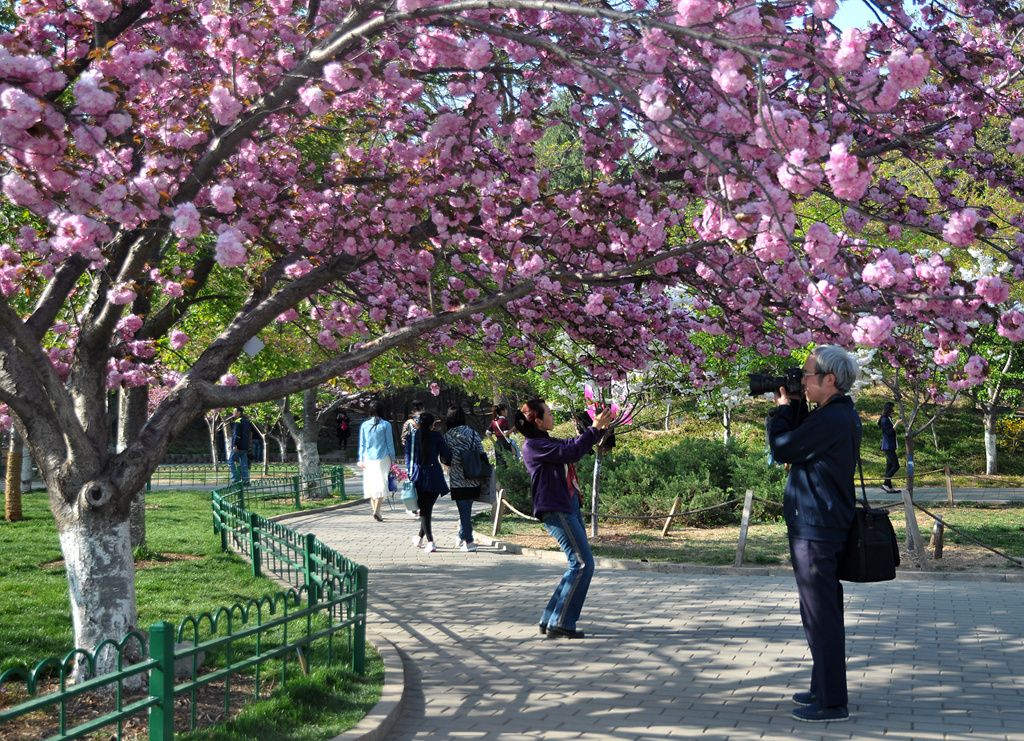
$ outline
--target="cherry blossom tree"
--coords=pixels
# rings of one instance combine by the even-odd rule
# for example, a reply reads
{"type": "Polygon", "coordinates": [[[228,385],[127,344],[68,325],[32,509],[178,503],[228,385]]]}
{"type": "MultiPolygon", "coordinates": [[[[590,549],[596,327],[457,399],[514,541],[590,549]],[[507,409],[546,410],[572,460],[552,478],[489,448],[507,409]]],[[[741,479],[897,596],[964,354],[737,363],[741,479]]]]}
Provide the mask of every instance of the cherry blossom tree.
{"type": "MultiPolygon", "coordinates": [[[[16,4],[17,24],[0,35],[0,144],[3,195],[25,216],[0,253],[0,420],[22,432],[48,487],[68,570],[76,644],[87,649],[135,625],[134,579],[127,522],[130,501],[185,426],[210,410],[284,398],[342,376],[356,388],[372,384],[371,361],[410,344],[437,353],[470,336],[484,352],[505,341],[518,368],[544,364],[533,338],[561,329],[585,350],[575,360],[592,375],[643,367],[661,353],[693,357],[692,332],[724,334],[765,354],[814,341],[884,345],[898,322],[921,323],[944,350],[971,341],[970,322],[994,323],[1013,342],[1024,338],[1024,313],[996,310],[1006,297],[1001,275],[964,276],[936,250],[900,251],[861,236],[872,223],[958,247],[977,244],[1013,264],[1009,279],[1022,278],[1020,222],[964,195],[959,185],[979,178],[1019,199],[1023,190],[1012,158],[1024,151],[1024,120],[1016,98],[1017,40],[1024,18],[999,0],[873,5],[881,21],[866,30],[833,28],[834,0],[793,3],[516,0],[251,0],[24,0],[16,4]],[[239,358],[247,341],[285,325],[300,328],[328,357],[242,384],[239,358]],[[105,404],[107,389],[144,386],[167,390],[130,443],[115,452],[105,404]],[[572,184],[550,177],[537,146],[552,125],[574,128],[581,149],[572,184]],[[941,172],[908,184],[880,175],[885,163],[917,161],[926,155],[941,172]],[[807,199],[821,199],[844,217],[842,230],[797,216],[807,199]],[[169,359],[195,343],[188,368],[169,359]],[[1000,148],[988,147],[982,130],[1000,133],[1000,148]]],[[[462,376],[473,370],[454,358],[448,372],[462,376]]]]}

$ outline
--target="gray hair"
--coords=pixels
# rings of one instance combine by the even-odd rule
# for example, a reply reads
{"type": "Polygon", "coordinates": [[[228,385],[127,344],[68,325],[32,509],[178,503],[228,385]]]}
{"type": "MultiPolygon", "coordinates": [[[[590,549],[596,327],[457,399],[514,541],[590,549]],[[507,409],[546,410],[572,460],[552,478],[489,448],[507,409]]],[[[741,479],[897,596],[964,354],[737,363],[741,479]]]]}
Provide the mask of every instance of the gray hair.
{"type": "Polygon", "coordinates": [[[842,393],[848,393],[857,379],[859,372],[859,367],[854,357],[841,347],[834,345],[817,347],[812,353],[815,359],[815,372],[823,374],[833,374],[835,378],[835,386],[842,393]]]}

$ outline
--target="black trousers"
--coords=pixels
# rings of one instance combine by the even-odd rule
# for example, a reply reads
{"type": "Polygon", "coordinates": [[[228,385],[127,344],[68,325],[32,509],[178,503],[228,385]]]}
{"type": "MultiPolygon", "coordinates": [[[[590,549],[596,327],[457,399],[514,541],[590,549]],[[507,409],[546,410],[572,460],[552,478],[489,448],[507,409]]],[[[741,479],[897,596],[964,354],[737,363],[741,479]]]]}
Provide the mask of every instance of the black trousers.
{"type": "Polygon", "coordinates": [[[790,538],[791,558],[798,590],[801,619],[812,657],[810,691],[817,696],[817,700],[823,707],[846,706],[848,702],[845,656],[845,630],[843,612],[843,589],[837,575],[837,556],[845,544],[790,538]]]}
{"type": "Polygon", "coordinates": [[[433,507],[440,496],[440,493],[428,492],[417,492],[418,505],[420,513],[420,527],[419,536],[430,542],[434,541],[431,524],[432,514],[433,507]]]}
{"type": "Polygon", "coordinates": [[[883,452],[886,458],[886,466],[884,478],[884,482],[887,487],[892,487],[891,478],[897,473],[900,468],[900,464],[895,450],[884,450],[883,452]]]}

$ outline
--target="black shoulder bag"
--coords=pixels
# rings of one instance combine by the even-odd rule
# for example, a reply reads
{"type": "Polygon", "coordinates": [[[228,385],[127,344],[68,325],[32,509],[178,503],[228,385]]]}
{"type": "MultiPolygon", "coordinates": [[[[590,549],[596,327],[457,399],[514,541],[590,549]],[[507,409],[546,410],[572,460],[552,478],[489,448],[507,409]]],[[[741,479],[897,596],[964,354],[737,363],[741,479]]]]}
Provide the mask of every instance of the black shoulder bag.
{"type": "Polygon", "coordinates": [[[870,508],[867,498],[859,450],[855,450],[858,462],[862,495],[861,506],[855,505],[854,518],[843,549],[838,556],[838,579],[846,581],[863,583],[893,580],[900,561],[898,545],[894,529],[886,510],[870,508]]]}

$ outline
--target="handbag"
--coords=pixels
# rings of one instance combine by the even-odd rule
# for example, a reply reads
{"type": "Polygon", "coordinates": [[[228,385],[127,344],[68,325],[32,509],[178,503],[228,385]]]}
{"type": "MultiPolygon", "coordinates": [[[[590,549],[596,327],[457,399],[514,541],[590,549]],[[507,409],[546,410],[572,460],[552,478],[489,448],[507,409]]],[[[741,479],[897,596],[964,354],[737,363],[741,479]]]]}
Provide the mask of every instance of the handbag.
{"type": "Polygon", "coordinates": [[[462,470],[465,477],[470,479],[481,480],[489,479],[493,470],[493,468],[486,453],[482,451],[468,450],[464,450],[460,452],[460,457],[462,470]]]}
{"type": "Polygon", "coordinates": [[[861,507],[855,500],[854,517],[843,548],[838,556],[837,575],[840,580],[861,583],[865,583],[894,580],[900,560],[898,544],[893,526],[886,510],[871,508],[867,499],[861,463],[858,450],[858,462],[862,493],[861,507]]]}
{"type": "Polygon", "coordinates": [[[414,512],[418,510],[418,500],[416,486],[411,480],[402,481],[401,490],[401,498],[404,505],[407,510],[414,512]]]}

